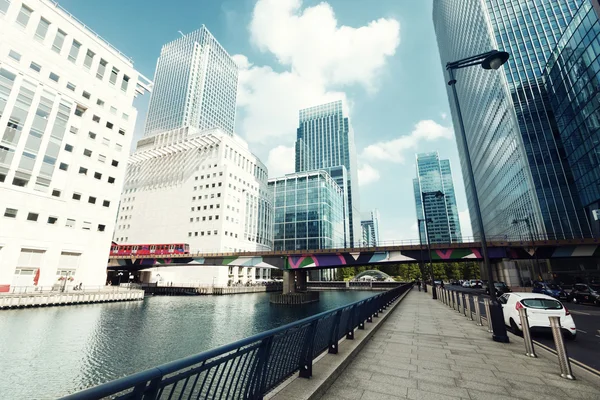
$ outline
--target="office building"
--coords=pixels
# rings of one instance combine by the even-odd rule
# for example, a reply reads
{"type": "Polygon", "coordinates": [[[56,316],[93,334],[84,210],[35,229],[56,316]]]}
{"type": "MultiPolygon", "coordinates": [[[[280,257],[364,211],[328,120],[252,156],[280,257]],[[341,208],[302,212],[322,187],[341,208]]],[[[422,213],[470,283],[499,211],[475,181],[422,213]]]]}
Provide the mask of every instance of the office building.
{"type": "Polygon", "coordinates": [[[582,4],[557,44],[549,60],[545,70],[545,79],[552,109],[556,118],[557,126],[564,148],[565,156],[572,169],[576,187],[586,214],[591,223],[594,237],[600,236],[600,100],[596,94],[600,80],[600,64],[597,59],[600,54],[600,21],[599,16],[600,6],[597,1],[586,0],[582,4]]]}
{"type": "MultiPolygon", "coordinates": [[[[486,71],[477,66],[456,70],[457,88],[467,135],[486,234],[515,237],[527,237],[531,234],[544,237],[559,238],[590,236],[590,225],[583,212],[570,167],[562,157],[563,148],[550,107],[543,82],[543,69],[552,49],[582,0],[559,0],[537,1],[513,0],[434,0],[433,18],[442,64],[497,49],[508,51],[512,57],[499,71],[486,71]]],[[[468,180],[466,180],[469,207],[475,236],[479,234],[468,180]]],[[[458,132],[458,123],[454,102],[450,92],[451,88],[447,86],[455,127],[458,132]]],[[[462,145],[459,140],[458,146],[464,176],[467,176],[462,145]]]]}
{"type": "Polygon", "coordinates": [[[416,166],[417,178],[413,180],[413,185],[417,217],[420,221],[421,239],[425,244],[429,236],[430,243],[454,243],[462,241],[462,237],[451,169],[449,160],[440,160],[437,152],[421,153],[416,156],[416,166]],[[427,223],[422,223],[427,218],[427,223]]]}
{"type": "Polygon", "coordinates": [[[246,143],[236,135],[232,136],[219,129],[203,131],[190,126],[145,137],[138,142],[136,150],[130,158],[114,236],[116,243],[154,244],[161,243],[188,243],[192,252],[223,252],[271,250],[273,242],[272,233],[272,201],[267,185],[267,170],[260,160],[250,152],[246,143]]]}
{"type": "Polygon", "coordinates": [[[335,179],[338,184],[346,194],[347,198],[344,212],[345,218],[348,222],[344,240],[344,247],[361,246],[362,231],[360,223],[360,214],[358,184],[358,174],[356,162],[356,150],[354,140],[354,133],[342,100],[299,110],[299,126],[297,130],[297,139],[295,147],[295,171],[300,172],[344,166],[347,174],[345,181],[339,175],[340,170],[336,170],[335,179]]]}
{"type": "Polygon", "coordinates": [[[362,238],[362,246],[370,247],[374,247],[380,245],[379,232],[379,211],[376,209],[369,212],[362,213],[361,216],[362,238]]]}
{"type": "Polygon", "coordinates": [[[283,177],[269,179],[268,185],[274,201],[274,250],[302,250],[336,248],[343,247],[344,235],[344,192],[326,171],[320,170],[311,171],[288,174],[283,177]]]}
{"type": "Polygon", "coordinates": [[[189,126],[204,130],[219,128],[230,135],[234,135],[234,129],[238,75],[238,69],[233,59],[203,25],[199,30],[192,32],[164,45],[157,63],[155,74],[155,85],[151,98],[145,128],[145,136],[189,126]]]}
{"type": "Polygon", "coordinates": [[[42,0],[30,0],[26,4],[19,1],[0,1],[0,126],[4,127],[0,134],[0,274],[0,291],[24,290],[31,286],[60,288],[76,285],[103,285],[106,281],[106,264],[137,113],[132,105],[135,97],[151,88],[151,83],[134,69],[132,61],[54,2],[42,0]]]}

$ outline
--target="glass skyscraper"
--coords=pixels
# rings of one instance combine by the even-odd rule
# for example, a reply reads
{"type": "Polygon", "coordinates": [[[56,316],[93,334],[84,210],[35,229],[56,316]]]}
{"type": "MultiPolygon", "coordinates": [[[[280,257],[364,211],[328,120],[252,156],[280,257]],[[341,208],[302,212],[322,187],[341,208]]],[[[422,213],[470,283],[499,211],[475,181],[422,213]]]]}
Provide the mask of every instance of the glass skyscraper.
{"type": "Polygon", "coordinates": [[[347,195],[344,214],[348,222],[344,242],[344,247],[360,246],[362,231],[360,221],[360,214],[358,184],[358,174],[356,162],[356,150],[354,140],[354,134],[348,116],[344,111],[343,102],[337,101],[300,110],[299,115],[299,125],[297,132],[295,167],[296,172],[301,172],[319,169],[328,169],[341,166],[345,167],[347,174],[345,181],[338,175],[333,174],[337,183],[347,195]]]}
{"type": "Polygon", "coordinates": [[[218,128],[233,136],[234,130],[238,76],[238,69],[233,59],[212,35],[204,25],[199,29],[164,45],[157,63],[155,74],[154,90],[151,97],[145,128],[145,135],[191,126],[203,130],[218,128]]]}
{"type": "MultiPolygon", "coordinates": [[[[590,236],[590,226],[582,210],[569,165],[563,159],[564,150],[558,134],[543,82],[542,71],[553,47],[582,0],[434,0],[433,18],[442,64],[496,49],[508,51],[511,55],[509,62],[499,71],[486,71],[477,66],[456,71],[458,93],[461,104],[485,228],[488,235],[524,236],[529,234],[526,223],[513,224],[512,220],[529,220],[533,234],[559,238],[590,236]]],[[[466,173],[462,146],[459,142],[462,170],[466,173]]],[[[449,96],[455,124],[458,128],[453,99],[449,96]]],[[[468,205],[473,209],[467,181],[468,205]]],[[[477,225],[472,223],[475,235],[479,234],[477,225]]]]}
{"type": "Polygon", "coordinates": [[[326,171],[320,170],[292,173],[279,178],[270,179],[268,185],[274,200],[274,250],[298,250],[319,249],[344,247],[344,192],[326,171]]]}
{"type": "Polygon", "coordinates": [[[374,247],[380,245],[379,230],[379,220],[380,218],[379,211],[376,209],[369,212],[362,213],[361,219],[361,223],[363,239],[362,246],[374,247]]]}
{"type": "Polygon", "coordinates": [[[417,154],[416,161],[417,178],[413,182],[417,219],[425,220],[425,214],[429,220],[426,231],[424,222],[419,224],[421,231],[421,238],[425,244],[428,234],[432,243],[454,243],[462,241],[462,236],[450,164],[449,160],[440,160],[437,152],[417,154]],[[441,192],[444,196],[436,196],[436,192],[441,192]]]}
{"type": "Polygon", "coordinates": [[[592,229],[596,237],[600,234],[600,99],[597,94],[600,89],[600,23],[599,15],[600,5],[589,0],[585,0],[560,39],[549,60],[545,72],[547,89],[561,139],[564,146],[565,156],[571,166],[579,195],[588,217],[592,221],[592,229]]]}

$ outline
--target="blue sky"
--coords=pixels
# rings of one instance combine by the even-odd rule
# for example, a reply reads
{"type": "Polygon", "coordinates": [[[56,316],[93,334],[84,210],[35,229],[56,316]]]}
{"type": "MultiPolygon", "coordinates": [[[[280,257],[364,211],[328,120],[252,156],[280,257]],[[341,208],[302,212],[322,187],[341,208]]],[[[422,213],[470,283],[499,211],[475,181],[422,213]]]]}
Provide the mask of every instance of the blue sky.
{"type": "MultiPolygon", "coordinates": [[[[442,158],[449,158],[452,164],[463,235],[471,234],[460,166],[449,111],[444,78],[431,19],[432,0],[330,0],[326,1],[306,0],[108,0],[101,1],[60,0],[62,6],[134,60],[135,68],[152,80],[161,46],[179,36],[178,30],[187,33],[205,25],[230,54],[234,56],[241,67],[236,132],[247,140],[252,151],[267,164],[271,177],[293,171],[293,153],[298,109],[339,98],[347,101],[354,132],[360,170],[360,201],[362,211],[378,208],[381,215],[381,240],[418,239],[411,179],[415,176],[415,153],[438,150],[442,158]]],[[[139,111],[135,138],[140,138],[150,95],[135,100],[139,111]]]]}

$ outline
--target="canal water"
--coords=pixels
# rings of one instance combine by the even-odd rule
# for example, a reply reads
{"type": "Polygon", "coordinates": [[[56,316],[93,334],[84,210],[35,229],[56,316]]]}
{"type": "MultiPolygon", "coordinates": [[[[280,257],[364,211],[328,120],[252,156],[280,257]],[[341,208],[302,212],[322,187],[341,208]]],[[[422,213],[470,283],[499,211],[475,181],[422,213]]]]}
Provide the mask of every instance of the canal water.
{"type": "Polygon", "coordinates": [[[377,293],[358,291],[321,292],[321,302],[301,307],[287,307],[268,304],[268,294],[262,293],[223,296],[147,297],[144,301],[0,311],[0,399],[53,399],[95,385],[161,364],[191,355],[340,306],[371,296],[377,293]]]}

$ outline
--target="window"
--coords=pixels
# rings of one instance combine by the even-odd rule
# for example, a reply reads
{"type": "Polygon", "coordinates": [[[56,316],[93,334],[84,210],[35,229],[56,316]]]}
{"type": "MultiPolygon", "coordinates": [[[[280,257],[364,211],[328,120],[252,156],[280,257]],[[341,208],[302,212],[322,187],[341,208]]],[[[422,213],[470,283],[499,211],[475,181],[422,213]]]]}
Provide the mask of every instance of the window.
{"type": "Polygon", "coordinates": [[[38,219],[39,215],[38,213],[34,213],[30,212],[29,214],[28,212],[27,220],[30,221],[36,222],[38,219]]]}
{"type": "Polygon", "coordinates": [[[124,75],[123,78],[121,86],[121,90],[123,91],[127,91],[128,87],[128,83],[130,78],[126,75],[124,75]]]}
{"type": "Polygon", "coordinates": [[[115,149],[117,152],[121,152],[122,150],[122,145],[117,143],[116,145],[115,143],[115,149]]]}
{"type": "Polygon", "coordinates": [[[16,22],[20,25],[24,27],[26,27],[30,18],[31,14],[33,10],[23,4],[21,8],[17,17],[16,22]]]}
{"type": "Polygon", "coordinates": [[[101,122],[100,121],[100,117],[96,115],[93,115],[93,116],[92,120],[97,123],[101,122]]]}
{"type": "Polygon", "coordinates": [[[56,197],[60,197],[61,193],[61,191],[56,189],[52,190],[52,196],[56,197]]]}
{"type": "Polygon", "coordinates": [[[83,64],[85,68],[90,69],[92,64],[95,53],[88,49],[86,53],[85,59],[83,64]]]}
{"type": "Polygon", "coordinates": [[[105,102],[103,100],[99,99],[98,98],[96,103],[98,103],[96,104],[102,107],[104,106],[105,102]]]}
{"type": "Polygon", "coordinates": [[[73,146],[69,144],[65,144],[65,148],[64,146],[65,151],[70,152],[74,151],[73,150],[73,146]]]}
{"type": "Polygon", "coordinates": [[[107,64],[107,61],[103,60],[105,59],[100,59],[100,61],[97,72],[96,77],[101,80],[103,79],[107,64]]]}
{"type": "Polygon", "coordinates": [[[113,177],[109,177],[108,179],[108,183],[114,184],[113,183],[115,182],[115,178],[113,177]]]}
{"type": "Polygon", "coordinates": [[[73,40],[71,48],[69,54],[68,58],[71,62],[75,63],[77,59],[81,45],[80,43],[74,40],[73,40]]]}
{"type": "Polygon", "coordinates": [[[129,115],[125,113],[124,114],[123,112],[122,117],[126,122],[129,118],[129,115]]]}
{"type": "Polygon", "coordinates": [[[79,174],[82,174],[87,175],[87,173],[88,169],[83,167],[80,167],[79,170],[79,174]]]}
{"type": "Polygon", "coordinates": [[[67,34],[59,29],[56,34],[53,44],[52,48],[55,52],[60,53],[64,40],[67,34]]]}
{"type": "Polygon", "coordinates": [[[10,0],[0,0],[0,12],[1,14],[5,14],[8,9],[8,8],[10,5],[10,0]]]}
{"type": "Polygon", "coordinates": [[[79,201],[81,198],[81,194],[79,193],[73,193],[72,199],[79,201]]]}
{"type": "Polygon", "coordinates": [[[74,83],[68,82],[66,86],[68,90],[75,91],[76,85],[72,84],[74,83]]]}
{"type": "Polygon", "coordinates": [[[109,146],[110,142],[110,140],[108,138],[104,137],[103,136],[102,143],[103,145],[108,146],[109,146]]]}
{"type": "Polygon", "coordinates": [[[116,115],[117,111],[117,109],[115,107],[111,106],[110,109],[111,114],[112,114],[116,115]]]}
{"type": "Polygon", "coordinates": [[[9,57],[17,61],[20,61],[21,57],[21,55],[13,50],[10,50],[9,53],[9,57]]]}
{"type": "Polygon", "coordinates": [[[35,35],[36,38],[42,41],[45,39],[48,29],[51,23],[43,18],[41,18],[38,24],[35,35]]]}
{"type": "Polygon", "coordinates": [[[111,73],[109,80],[110,83],[114,85],[116,82],[119,71],[117,68],[113,67],[111,73]]]}
{"type": "Polygon", "coordinates": [[[83,154],[84,156],[91,157],[92,153],[92,151],[88,149],[84,149],[83,154]]]}
{"type": "Polygon", "coordinates": [[[82,227],[83,230],[91,230],[91,222],[85,221],[84,220],[82,227]]]}
{"type": "Polygon", "coordinates": [[[85,91],[83,91],[82,96],[87,99],[90,99],[91,95],[91,94],[85,91]]]}
{"type": "Polygon", "coordinates": [[[96,202],[96,197],[90,196],[88,199],[88,203],[93,204],[97,203],[96,202]]]}
{"type": "Polygon", "coordinates": [[[103,206],[106,207],[110,207],[110,201],[106,200],[103,201],[103,206]]]}
{"type": "Polygon", "coordinates": [[[47,222],[49,224],[55,224],[57,221],[57,217],[51,216],[49,216],[47,222]]]}
{"type": "Polygon", "coordinates": [[[34,62],[31,62],[30,65],[30,69],[35,70],[33,71],[40,72],[41,70],[41,66],[38,64],[34,62]]]}
{"type": "Polygon", "coordinates": [[[4,215],[4,217],[11,218],[16,218],[18,211],[17,209],[10,208],[6,208],[4,215]]]}
{"type": "Polygon", "coordinates": [[[73,219],[67,219],[66,222],[65,226],[70,228],[74,227],[75,223],[75,220],[73,219]]]}
{"type": "Polygon", "coordinates": [[[118,133],[122,135],[125,135],[125,130],[121,128],[119,128],[118,133]]]}
{"type": "Polygon", "coordinates": [[[206,221],[206,217],[204,215],[202,218],[203,221],[206,221]]]}
{"type": "Polygon", "coordinates": [[[60,170],[67,171],[68,169],[68,164],[64,163],[60,163],[59,168],[60,170]]]}
{"type": "Polygon", "coordinates": [[[98,231],[100,232],[104,232],[105,230],[105,225],[101,224],[99,224],[98,227],[98,231]]]}
{"type": "Polygon", "coordinates": [[[112,160],[112,161],[111,165],[115,167],[117,167],[119,163],[117,160],[112,160]]]}
{"type": "Polygon", "coordinates": [[[114,125],[113,124],[113,123],[107,121],[106,126],[107,128],[112,129],[114,125]]]}
{"type": "Polygon", "coordinates": [[[102,176],[102,174],[98,172],[95,172],[94,174],[94,178],[100,180],[101,180],[102,176]]]}
{"type": "Polygon", "coordinates": [[[96,136],[97,136],[96,133],[89,131],[88,133],[88,137],[93,140],[95,140],[96,136]]]}
{"type": "Polygon", "coordinates": [[[52,72],[49,75],[49,79],[53,80],[51,81],[59,82],[60,77],[56,74],[52,72]]]}

